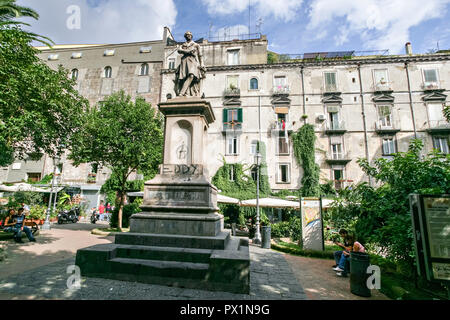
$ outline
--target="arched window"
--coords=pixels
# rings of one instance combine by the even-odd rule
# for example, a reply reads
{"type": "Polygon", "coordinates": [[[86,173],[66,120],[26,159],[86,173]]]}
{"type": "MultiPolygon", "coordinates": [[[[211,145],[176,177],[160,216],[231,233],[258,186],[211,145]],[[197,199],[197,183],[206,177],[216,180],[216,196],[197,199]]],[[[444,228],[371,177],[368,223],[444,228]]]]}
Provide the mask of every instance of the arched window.
{"type": "Polygon", "coordinates": [[[107,66],[106,68],[105,66],[104,73],[105,78],[111,78],[112,76],[112,68],[109,66],[107,66]]]}
{"type": "Polygon", "coordinates": [[[149,71],[149,65],[147,63],[143,63],[145,64],[142,64],[140,70],[140,74],[141,76],[145,76],[148,75],[149,71]]]}
{"type": "Polygon", "coordinates": [[[71,78],[74,80],[78,80],[78,69],[73,69],[71,72],[71,78]]]}
{"type": "Polygon", "coordinates": [[[256,78],[251,78],[250,83],[250,89],[253,90],[258,90],[259,88],[258,83],[258,79],[256,78]]]}

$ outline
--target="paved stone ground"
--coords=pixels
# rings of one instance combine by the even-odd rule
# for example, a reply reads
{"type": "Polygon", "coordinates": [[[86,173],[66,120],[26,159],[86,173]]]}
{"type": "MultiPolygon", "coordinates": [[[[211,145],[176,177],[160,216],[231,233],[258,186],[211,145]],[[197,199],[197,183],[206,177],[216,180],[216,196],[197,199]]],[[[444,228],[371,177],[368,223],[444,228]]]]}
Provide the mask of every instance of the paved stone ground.
{"type": "Polygon", "coordinates": [[[371,290],[372,295],[370,298],[362,297],[352,294],[350,290],[350,282],[349,277],[345,278],[336,276],[336,272],[331,269],[334,264],[334,260],[320,259],[297,256],[286,254],[284,256],[294,273],[296,277],[301,283],[308,299],[317,300],[390,300],[385,295],[376,290],[371,290]]]}
{"type": "Polygon", "coordinates": [[[104,237],[91,235],[89,231],[100,225],[78,223],[73,225],[55,226],[52,230],[43,232],[37,239],[37,243],[32,243],[16,244],[8,241],[7,248],[8,259],[0,264],[0,299],[60,299],[89,300],[93,299],[122,300],[126,299],[157,300],[208,300],[212,300],[285,299],[297,300],[306,299],[305,293],[296,279],[283,254],[254,246],[250,245],[251,265],[251,291],[249,295],[187,289],[95,278],[83,278],[80,290],[69,290],[66,283],[70,275],[66,273],[67,267],[74,264],[76,249],[100,243],[112,242],[112,237],[104,237]]]}

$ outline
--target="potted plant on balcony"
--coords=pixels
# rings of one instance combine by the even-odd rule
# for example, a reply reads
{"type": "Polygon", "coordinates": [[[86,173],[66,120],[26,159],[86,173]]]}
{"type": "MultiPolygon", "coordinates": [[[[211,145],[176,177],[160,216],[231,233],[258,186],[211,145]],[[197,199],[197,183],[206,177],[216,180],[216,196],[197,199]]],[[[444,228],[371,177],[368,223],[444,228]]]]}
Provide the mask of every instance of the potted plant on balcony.
{"type": "Polygon", "coordinates": [[[96,183],[96,173],[89,173],[88,175],[87,182],[90,183],[96,183]]]}

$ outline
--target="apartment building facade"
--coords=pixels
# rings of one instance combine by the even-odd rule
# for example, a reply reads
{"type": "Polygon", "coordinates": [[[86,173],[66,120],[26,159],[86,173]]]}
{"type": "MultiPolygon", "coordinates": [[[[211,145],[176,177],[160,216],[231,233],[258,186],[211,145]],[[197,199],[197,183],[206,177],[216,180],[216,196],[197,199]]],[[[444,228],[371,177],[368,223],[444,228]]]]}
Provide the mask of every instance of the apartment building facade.
{"type": "MultiPolygon", "coordinates": [[[[264,35],[252,39],[214,42],[200,41],[207,73],[202,85],[205,98],[211,103],[217,120],[209,127],[204,159],[209,159],[208,170],[211,177],[222,166],[224,159],[228,163],[241,163],[250,168],[253,163],[258,140],[264,142],[268,176],[272,190],[295,189],[301,188],[302,169],[294,157],[291,135],[307,122],[314,126],[317,139],[315,147],[316,162],[319,166],[321,183],[332,180],[337,188],[368,180],[356,162],[358,158],[367,158],[371,161],[380,157],[390,157],[393,153],[407,150],[410,140],[415,137],[423,140],[426,152],[436,149],[449,154],[450,125],[443,116],[443,107],[447,104],[450,87],[450,53],[413,54],[409,51],[403,55],[356,56],[351,53],[334,55],[312,54],[281,63],[268,63],[268,42],[264,35]]],[[[56,49],[40,54],[53,68],[62,63],[78,81],[78,89],[93,105],[109,94],[122,89],[133,97],[142,96],[154,106],[175,97],[174,87],[175,71],[180,59],[174,38],[166,27],[162,41],[153,42],[56,49]]],[[[62,183],[92,178],[93,168],[89,165],[74,168],[63,158],[62,183]]],[[[101,185],[109,175],[108,170],[95,168],[95,183],[101,185]]]]}

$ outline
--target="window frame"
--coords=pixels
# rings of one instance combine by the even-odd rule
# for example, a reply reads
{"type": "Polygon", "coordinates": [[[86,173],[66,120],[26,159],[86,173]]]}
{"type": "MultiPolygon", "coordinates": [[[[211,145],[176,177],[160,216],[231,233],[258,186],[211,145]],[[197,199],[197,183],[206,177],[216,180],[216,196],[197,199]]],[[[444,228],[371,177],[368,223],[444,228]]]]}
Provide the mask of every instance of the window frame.
{"type": "Polygon", "coordinates": [[[382,155],[385,156],[391,156],[397,152],[396,140],[394,136],[390,136],[386,137],[382,137],[382,155]],[[388,143],[387,145],[389,150],[387,151],[392,151],[390,152],[386,152],[385,145],[385,141],[392,141],[392,143],[388,143]],[[391,148],[391,146],[393,150],[390,150],[391,148]]]}
{"type": "Polygon", "coordinates": [[[258,77],[251,77],[249,81],[249,91],[259,91],[260,89],[259,85],[259,81],[258,77]],[[256,84],[257,86],[256,88],[252,88],[252,80],[256,80],[256,84]]]}
{"type": "Polygon", "coordinates": [[[338,90],[338,86],[337,71],[324,71],[323,74],[325,92],[337,92],[338,90]],[[335,81],[333,90],[330,90],[329,88],[329,84],[327,84],[327,74],[334,74],[334,81],[335,81]]]}
{"type": "Polygon", "coordinates": [[[283,156],[290,155],[290,145],[289,134],[287,138],[284,136],[287,133],[284,131],[279,131],[277,135],[277,155],[279,156],[283,156]],[[282,150],[281,146],[282,144],[285,145],[286,151],[287,152],[281,152],[282,150]]]}
{"type": "Polygon", "coordinates": [[[383,68],[385,69],[373,69],[373,82],[376,89],[379,86],[388,86],[390,82],[389,79],[389,73],[387,68],[383,68]],[[381,81],[379,84],[377,81],[376,76],[376,72],[379,71],[385,71],[386,83],[382,84],[381,81]]]}
{"type": "Polygon", "coordinates": [[[380,127],[392,128],[393,126],[393,105],[391,104],[377,104],[376,107],[377,109],[378,123],[380,127]],[[383,117],[380,108],[387,107],[389,111],[389,115],[383,117]],[[390,125],[385,125],[386,120],[388,116],[389,118],[390,125]]]}
{"type": "Polygon", "coordinates": [[[241,48],[228,48],[227,51],[227,61],[226,65],[240,65],[241,63],[240,54],[241,48]],[[237,63],[235,63],[234,58],[232,63],[230,63],[230,54],[233,53],[237,53],[237,63]]]}
{"type": "Polygon", "coordinates": [[[139,76],[148,76],[149,74],[149,64],[147,63],[142,63],[140,67],[139,76]]]}
{"type": "Polygon", "coordinates": [[[174,58],[168,58],[168,68],[169,70],[173,70],[177,68],[175,66],[176,64],[176,59],[174,58]],[[173,63],[173,67],[171,67],[172,61],[173,63]]]}
{"type": "Polygon", "coordinates": [[[284,163],[278,163],[277,168],[277,179],[276,183],[279,184],[290,184],[291,182],[291,171],[290,169],[291,165],[290,163],[286,163],[282,162],[284,163]],[[282,171],[281,167],[284,166],[287,168],[286,171],[286,180],[288,181],[282,181],[282,171]]]}
{"type": "Polygon", "coordinates": [[[77,68],[73,68],[75,69],[72,69],[71,74],[71,79],[77,81],[78,81],[79,74],[79,70],[77,68]],[[76,74],[75,78],[74,75],[74,74],[76,74]]]}
{"type": "Polygon", "coordinates": [[[112,77],[112,68],[111,66],[108,66],[104,67],[104,78],[109,79],[113,78],[112,77]]]}
{"type": "Polygon", "coordinates": [[[447,154],[449,154],[450,152],[450,140],[449,142],[450,137],[448,136],[444,136],[438,135],[432,137],[433,147],[433,149],[437,150],[442,153],[447,154]],[[440,141],[445,141],[446,143],[446,151],[441,149],[442,145],[442,142],[440,141]],[[437,147],[436,140],[439,140],[439,147],[437,147]]]}
{"type": "Polygon", "coordinates": [[[239,136],[237,135],[227,135],[226,140],[226,155],[231,156],[235,156],[239,155],[239,146],[240,148],[239,141],[239,136]],[[230,146],[232,150],[230,151],[230,146]]]}
{"type": "Polygon", "coordinates": [[[429,85],[435,84],[435,85],[439,86],[440,81],[439,80],[439,73],[438,68],[434,67],[426,67],[422,69],[423,82],[425,87],[426,87],[429,85]],[[429,71],[432,70],[435,72],[436,80],[435,82],[429,81],[426,80],[426,71],[429,71]]]}
{"type": "Polygon", "coordinates": [[[332,159],[335,160],[340,160],[344,158],[344,153],[345,155],[343,144],[342,142],[338,143],[331,143],[331,151],[332,159]],[[341,150],[335,150],[340,152],[335,152],[334,147],[334,146],[338,146],[337,145],[341,146],[338,148],[336,148],[341,150]]]}

